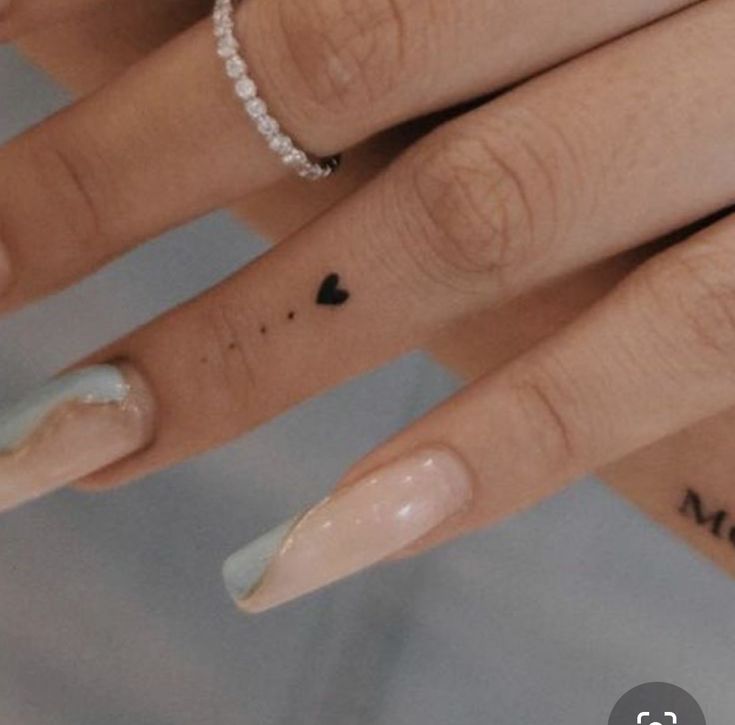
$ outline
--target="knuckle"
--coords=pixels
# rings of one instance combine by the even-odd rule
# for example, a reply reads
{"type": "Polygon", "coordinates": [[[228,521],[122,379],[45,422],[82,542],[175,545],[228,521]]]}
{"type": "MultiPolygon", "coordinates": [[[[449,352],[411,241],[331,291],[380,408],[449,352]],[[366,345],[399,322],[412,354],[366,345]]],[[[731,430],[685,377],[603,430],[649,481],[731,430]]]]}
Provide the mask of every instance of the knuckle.
{"type": "Polygon", "coordinates": [[[198,326],[202,333],[204,356],[202,360],[207,364],[207,374],[215,378],[215,384],[207,386],[218,399],[211,401],[223,415],[223,420],[229,420],[237,424],[256,384],[257,361],[253,353],[254,347],[247,337],[246,332],[249,319],[239,308],[235,308],[226,300],[216,300],[204,307],[202,320],[198,326]]]}
{"type": "Polygon", "coordinates": [[[510,374],[510,382],[514,406],[518,410],[534,444],[535,451],[539,454],[546,473],[550,475],[559,474],[564,475],[579,457],[581,446],[579,439],[578,426],[574,425],[574,405],[555,376],[542,370],[537,366],[522,366],[510,374]]]}
{"type": "Polygon", "coordinates": [[[396,86],[405,48],[404,30],[406,26],[402,0],[279,0],[276,9],[282,39],[291,62],[283,66],[288,74],[287,83],[297,97],[302,94],[311,111],[327,115],[333,120],[335,114],[364,114],[367,107],[396,86]]]}
{"type": "Polygon", "coordinates": [[[13,285],[18,296],[47,294],[75,279],[81,269],[96,267],[111,255],[104,242],[102,184],[98,181],[99,174],[88,154],[67,135],[58,133],[54,125],[46,125],[30,131],[8,144],[0,155],[0,187],[2,194],[0,205],[0,224],[5,242],[13,252],[13,285]],[[37,243],[42,237],[53,242],[42,246],[37,243]]]}
{"type": "Polygon", "coordinates": [[[536,254],[535,210],[530,201],[535,196],[534,168],[517,152],[516,142],[501,138],[501,134],[470,135],[466,133],[439,132],[418,156],[410,171],[413,202],[407,211],[417,218],[422,233],[417,237],[423,241],[418,252],[425,264],[432,264],[437,275],[468,282],[479,276],[481,282],[489,275],[503,275],[506,268],[517,267],[529,261],[536,254]]]}
{"type": "Polygon", "coordinates": [[[71,143],[59,135],[39,133],[29,144],[31,160],[39,179],[37,190],[39,201],[53,217],[61,236],[72,245],[86,247],[102,233],[100,206],[98,195],[99,187],[88,164],[80,152],[77,144],[71,143]]]}
{"type": "Polygon", "coordinates": [[[735,255],[734,251],[718,248],[711,240],[688,247],[683,247],[675,253],[655,259],[644,273],[645,283],[649,291],[653,295],[656,308],[669,315],[673,314],[678,341],[685,341],[688,347],[696,353],[701,362],[711,361],[719,366],[723,361],[730,367],[735,361],[735,276],[732,272],[735,264],[735,255]]]}

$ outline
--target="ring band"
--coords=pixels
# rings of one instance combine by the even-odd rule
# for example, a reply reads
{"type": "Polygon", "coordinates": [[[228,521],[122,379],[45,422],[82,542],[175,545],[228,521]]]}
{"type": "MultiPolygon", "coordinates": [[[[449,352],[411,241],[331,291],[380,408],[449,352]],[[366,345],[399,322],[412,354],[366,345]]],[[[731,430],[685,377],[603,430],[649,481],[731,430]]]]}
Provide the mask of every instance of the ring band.
{"type": "Polygon", "coordinates": [[[248,73],[248,66],[241,52],[239,42],[235,36],[234,5],[233,0],[216,0],[213,12],[213,22],[218,54],[223,60],[226,74],[233,81],[235,94],[244,103],[244,110],[268,144],[269,148],[278,155],[284,164],[295,171],[300,177],[310,180],[320,180],[329,176],[339,167],[341,157],[335,156],[320,160],[312,160],[306,152],[298,147],[290,136],[282,130],[276,119],[269,113],[267,104],[258,94],[257,86],[248,73]]]}

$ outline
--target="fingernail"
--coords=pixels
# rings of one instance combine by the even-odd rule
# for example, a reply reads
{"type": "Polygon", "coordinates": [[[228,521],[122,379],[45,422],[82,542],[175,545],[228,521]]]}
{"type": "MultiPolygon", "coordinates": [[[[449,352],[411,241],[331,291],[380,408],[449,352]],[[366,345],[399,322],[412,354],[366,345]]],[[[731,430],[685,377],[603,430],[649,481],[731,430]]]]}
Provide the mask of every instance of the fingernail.
{"type": "Polygon", "coordinates": [[[468,506],[472,493],[471,477],[463,462],[451,451],[439,448],[417,452],[375,471],[356,483],[337,491],[299,518],[280,526],[233,555],[224,564],[223,573],[227,590],[245,612],[257,613],[279,605],[353,574],[381,561],[420,539],[468,506]]]}
{"type": "Polygon", "coordinates": [[[128,364],[92,366],[67,373],[53,380],[16,403],[0,411],[0,511],[4,511],[46,494],[121,459],[146,445],[152,439],[154,406],[152,395],[140,375],[128,364]]]}

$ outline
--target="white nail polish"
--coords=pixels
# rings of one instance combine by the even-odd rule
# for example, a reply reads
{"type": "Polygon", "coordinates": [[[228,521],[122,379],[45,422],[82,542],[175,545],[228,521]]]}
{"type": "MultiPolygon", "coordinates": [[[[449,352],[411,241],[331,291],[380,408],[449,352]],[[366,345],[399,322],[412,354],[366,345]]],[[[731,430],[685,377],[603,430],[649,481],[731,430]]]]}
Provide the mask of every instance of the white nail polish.
{"type": "Polygon", "coordinates": [[[55,379],[16,403],[0,411],[0,512],[43,495],[114,462],[144,445],[152,435],[153,401],[147,387],[138,374],[129,366],[96,365],[70,372],[55,379]]]}
{"type": "Polygon", "coordinates": [[[270,532],[231,557],[225,564],[224,573],[226,586],[237,603],[247,612],[264,611],[364,569],[402,550],[419,540],[467,507],[472,497],[471,477],[466,467],[456,454],[446,449],[439,448],[416,452],[376,471],[356,483],[341,489],[301,517],[270,532]]]}

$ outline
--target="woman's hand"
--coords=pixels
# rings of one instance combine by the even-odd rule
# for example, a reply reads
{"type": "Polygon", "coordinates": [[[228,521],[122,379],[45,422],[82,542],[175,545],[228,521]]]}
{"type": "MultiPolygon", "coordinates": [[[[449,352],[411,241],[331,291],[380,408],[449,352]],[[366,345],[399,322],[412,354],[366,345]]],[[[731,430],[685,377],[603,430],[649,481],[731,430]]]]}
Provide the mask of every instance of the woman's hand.
{"type": "MultiPolygon", "coordinates": [[[[95,479],[98,484],[138,474],[147,467],[164,464],[204,445],[215,443],[304,396],[383,359],[385,355],[425,341],[467,315],[479,315],[488,305],[509,306],[511,298],[610,255],[728,204],[726,158],[714,160],[713,148],[726,148],[721,137],[726,119],[712,112],[713,95],[726,84],[719,68],[730,60],[725,50],[713,41],[694,67],[679,68],[684,21],[674,17],[645,32],[583,58],[439,129],[419,144],[385,174],[241,275],[251,288],[246,294],[237,279],[112,348],[115,355],[123,355],[146,373],[160,402],[156,443],[139,456],[95,479]],[[307,314],[268,329],[265,341],[251,314],[274,315],[303,289],[305,275],[325,264],[339,271],[344,279],[358,278],[349,303],[332,315],[307,314]],[[171,354],[202,344],[195,334],[211,335],[209,324],[227,311],[223,335],[215,335],[223,354],[233,340],[248,340],[247,354],[240,343],[196,374],[190,354],[174,360],[171,354]],[[705,129],[695,143],[685,138],[688,125],[658,119],[658,115],[676,110],[684,115],[700,111],[705,129]],[[263,401],[242,410],[221,398],[225,378],[237,390],[263,401]],[[681,159],[711,172],[710,183],[693,186],[692,179],[675,178],[681,159]],[[276,360],[278,351],[291,351],[306,364],[303,377],[294,380],[289,359],[276,360]],[[656,63],[673,66],[672,78],[652,89],[656,63]],[[322,340],[323,324],[332,330],[321,350],[299,351],[313,340],[322,340]],[[661,141],[662,128],[677,144],[676,155],[661,141]],[[640,166],[640,174],[623,185],[618,178],[640,166]],[[583,98],[579,114],[570,114],[569,100],[583,98]],[[640,193],[655,191],[647,207],[639,203],[640,193]],[[252,308],[244,314],[237,301],[253,300],[252,308]],[[630,94],[648,95],[644,102],[631,103],[630,94]],[[648,64],[635,76],[634,59],[648,64]],[[597,152],[575,158],[588,145],[597,152]],[[195,411],[187,416],[182,403],[193,404],[195,411]],[[488,228],[497,232],[492,244],[486,237],[488,228]],[[605,134],[589,124],[593,121],[607,128],[605,134]],[[699,72],[708,82],[692,84],[699,72]],[[265,400],[267,393],[281,393],[281,398],[265,400]],[[166,365],[176,374],[166,382],[166,365]],[[260,283],[270,296],[256,294],[260,283]],[[255,346],[258,358],[245,357],[255,346]],[[394,321],[393,329],[386,329],[385,319],[394,321]],[[405,318],[412,310],[415,324],[405,318]],[[378,297],[387,288],[391,297],[378,297]]],[[[571,362],[578,358],[580,333],[569,332],[517,361],[480,386],[475,400],[467,393],[426,419],[439,424],[428,458],[418,460],[420,470],[429,473],[437,491],[451,492],[464,507],[467,487],[439,485],[448,471],[461,484],[464,468],[445,455],[444,448],[451,443],[482,476],[494,475],[476,488],[470,514],[461,516],[461,524],[435,533],[440,537],[487,521],[547,493],[570,473],[560,462],[550,466],[537,439],[550,433],[553,453],[555,427],[543,428],[544,419],[523,414],[534,399],[536,380],[526,380],[525,372],[546,370],[546,354],[557,360],[556,346],[572,347],[571,362]],[[480,412],[481,422],[492,424],[473,445],[472,419],[459,416],[463,408],[480,412]],[[496,474],[518,482],[513,491],[498,489],[496,474]],[[492,443],[504,436],[513,444],[501,455],[492,443]],[[493,413],[508,405],[508,414],[493,422],[493,413]],[[517,448],[533,431],[531,450],[517,448]],[[502,474],[504,459],[518,470],[502,474]],[[533,453],[540,459],[523,464],[523,457],[533,453]],[[488,469],[484,456],[493,455],[488,469]],[[489,398],[481,405],[481,390],[489,398]]],[[[709,10],[688,11],[685,18],[708,39],[728,25],[725,5],[708,3],[709,10]]],[[[10,146],[11,151],[43,144],[50,130],[92,123],[76,109],[10,146]]],[[[422,423],[363,466],[363,470],[418,444],[431,424],[422,423]]],[[[602,453],[615,457],[650,441],[630,431],[624,443],[611,439],[602,453]]],[[[136,183],[147,184],[145,170],[137,169],[120,189],[135,199],[136,183]]],[[[141,88],[134,75],[117,83],[117,94],[107,90],[107,104],[120,96],[120,85],[141,88]]],[[[590,467],[607,461],[581,457],[564,465],[590,467]]],[[[655,436],[664,435],[646,417],[632,416],[655,436]]],[[[600,309],[620,309],[619,290],[600,309]]],[[[671,431],[697,419],[691,414],[686,420],[670,418],[671,431]]],[[[609,327],[621,313],[595,313],[609,327]]],[[[145,406],[137,405],[133,419],[147,423],[145,406]]],[[[96,96],[81,107],[87,111],[104,105],[96,96]]],[[[626,284],[637,290],[635,281],[651,273],[645,268],[626,284]]],[[[385,527],[378,543],[396,545],[385,527]]],[[[80,272],[95,266],[75,255],[80,272]]],[[[616,271],[632,264],[632,256],[615,263],[616,271]]],[[[127,233],[121,230],[114,245],[118,249],[127,233]]],[[[608,286],[618,271],[600,277],[608,286]]],[[[569,330],[598,328],[581,322],[569,330]]],[[[301,538],[310,531],[302,525],[294,532],[301,538]]],[[[70,417],[84,419],[93,406],[70,417]]],[[[449,513],[444,502],[432,515],[449,513]]],[[[420,107],[402,113],[407,116],[432,107],[420,107]]],[[[580,378],[581,407],[584,413],[584,386],[580,378]]],[[[383,120],[361,135],[380,130],[383,120]]],[[[590,273],[577,273],[576,280],[590,279],[590,273]]],[[[393,469],[393,480],[406,480],[393,469]]],[[[21,187],[16,198],[28,200],[21,187]]],[[[64,282],[49,280],[48,289],[64,282]]],[[[394,112],[390,124],[402,118],[394,112]]],[[[68,158],[59,162],[66,171],[68,158]]]]}

